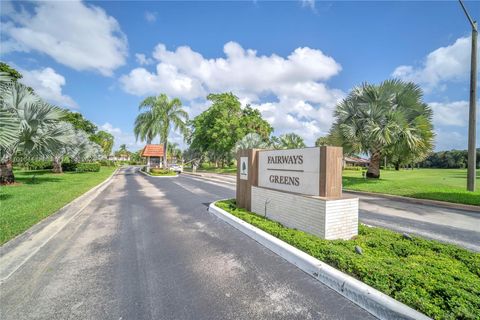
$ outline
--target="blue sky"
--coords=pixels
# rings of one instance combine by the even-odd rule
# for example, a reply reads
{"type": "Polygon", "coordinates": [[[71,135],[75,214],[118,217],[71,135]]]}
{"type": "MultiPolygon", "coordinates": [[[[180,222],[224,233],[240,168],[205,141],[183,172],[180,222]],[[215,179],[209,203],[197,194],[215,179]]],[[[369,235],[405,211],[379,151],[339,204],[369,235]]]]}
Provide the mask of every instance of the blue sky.
{"type": "MultiPolygon", "coordinates": [[[[143,145],[135,141],[132,130],[139,103],[145,96],[164,92],[173,97],[180,97],[192,118],[209,106],[204,97],[211,92],[233,91],[245,103],[259,109],[278,134],[294,131],[304,137],[308,144],[313,144],[316,137],[326,134],[333,120],[332,113],[336,103],[346,95],[352,87],[366,81],[376,83],[394,76],[419,83],[425,91],[425,100],[434,110],[434,123],[437,136],[435,150],[466,149],[469,77],[470,28],[457,1],[429,2],[369,2],[351,1],[317,2],[305,1],[264,2],[258,1],[226,2],[113,2],[18,2],[1,1],[1,60],[11,64],[25,75],[23,80],[48,101],[80,112],[116,137],[116,146],[125,142],[133,151],[143,145]]],[[[480,17],[480,2],[467,1],[466,5],[474,16],[480,17]]],[[[181,143],[181,137],[172,132],[173,139],[181,143]]]]}

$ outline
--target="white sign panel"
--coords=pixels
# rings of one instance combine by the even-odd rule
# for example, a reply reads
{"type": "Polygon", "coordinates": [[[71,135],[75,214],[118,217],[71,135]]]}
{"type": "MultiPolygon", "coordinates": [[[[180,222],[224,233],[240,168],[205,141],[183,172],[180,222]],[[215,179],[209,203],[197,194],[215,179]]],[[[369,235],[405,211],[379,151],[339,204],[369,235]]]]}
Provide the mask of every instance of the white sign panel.
{"type": "Polygon", "coordinates": [[[274,150],[263,151],[259,151],[258,166],[258,185],[262,187],[309,195],[319,195],[319,191],[320,179],[319,175],[320,169],[320,148],[304,148],[300,149],[274,150]]]}
{"type": "Polygon", "coordinates": [[[248,157],[240,157],[240,179],[243,180],[248,180],[248,157]]]}

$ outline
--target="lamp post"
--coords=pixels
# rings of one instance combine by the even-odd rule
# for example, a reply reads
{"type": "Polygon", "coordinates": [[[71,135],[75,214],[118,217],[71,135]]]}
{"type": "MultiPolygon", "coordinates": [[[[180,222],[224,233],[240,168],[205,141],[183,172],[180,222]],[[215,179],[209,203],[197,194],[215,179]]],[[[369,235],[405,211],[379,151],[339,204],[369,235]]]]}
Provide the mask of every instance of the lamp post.
{"type": "Polygon", "coordinates": [[[469,116],[468,143],[468,160],[467,183],[467,191],[475,191],[476,177],[476,105],[477,60],[477,37],[478,35],[477,22],[473,20],[466,9],[462,0],[459,0],[461,6],[472,28],[471,43],[472,41],[471,54],[471,63],[470,86],[469,116]]]}

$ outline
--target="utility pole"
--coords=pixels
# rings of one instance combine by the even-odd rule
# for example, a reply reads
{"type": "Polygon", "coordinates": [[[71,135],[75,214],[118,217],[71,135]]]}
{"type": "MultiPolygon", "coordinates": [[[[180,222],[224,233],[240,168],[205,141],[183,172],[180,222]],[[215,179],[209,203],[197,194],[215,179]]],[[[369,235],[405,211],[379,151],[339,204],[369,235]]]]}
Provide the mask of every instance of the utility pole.
{"type": "Polygon", "coordinates": [[[475,191],[476,177],[476,109],[477,65],[477,39],[478,33],[477,22],[473,20],[466,9],[462,0],[459,0],[461,6],[472,28],[471,43],[472,41],[471,54],[471,63],[470,86],[469,116],[468,143],[468,160],[467,183],[467,191],[475,191]]]}

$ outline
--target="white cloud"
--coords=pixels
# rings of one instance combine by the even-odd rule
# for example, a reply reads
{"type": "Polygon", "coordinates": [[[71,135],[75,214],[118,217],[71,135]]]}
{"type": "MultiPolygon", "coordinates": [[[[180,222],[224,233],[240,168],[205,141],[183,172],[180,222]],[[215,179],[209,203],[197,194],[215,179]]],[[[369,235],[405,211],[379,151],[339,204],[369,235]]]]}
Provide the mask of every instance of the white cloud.
{"type": "Polygon", "coordinates": [[[258,55],[255,50],[242,48],[237,42],[229,42],[224,45],[224,57],[207,59],[187,46],[181,46],[170,52],[163,43],[156,46],[152,55],[157,62],[156,70],[152,72],[143,67],[134,69],[128,74],[121,77],[120,81],[125,91],[135,95],[157,94],[161,92],[187,100],[189,104],[195,106],[194,113],[199,112],[199,101],[203,102],[203,109],[206,109],[205,96],[211,92],[234,92],[243,103],[249,103],[261,110],[264,116],[271,121],[277,132],[295,131],[305,137],[309,143],[313,143],[317,134],[328,131],[331,124],[333,107],[344,95],[344,91],[329,88],[324,82],[341,72],[341,66],[331,57],[319,50],[306,47],[296,49],[286,57],[275,55],[258,55]]]}
{"type": "Polygon", "coordinates": [[[137,53],[135,55],[137,63],[139,63],[141,65],[149,65],[153,63],[154,62],[152,58],[147,57],[145,54],[137,53]]]}
{"type": "Polygon", "coordinates": [[[464,126],[468,125],[468,121],[469,101],[456,101],[454,102],[449,102],[445,103],[433,102],[429,103],[433,110],[433,121],[435,126],[464,126]]]}
{"type": "Polygon", "coordinates": [[[315,0],[301,0],[302,6],[304,7],[308,7],[313,10],[315,9],[315,0]]]}
{"type": "Polygon", "coordinates": [[[152,23],[154,23],[156,21],[157,17],[157,13],[155,12],[146,11],[144,16],[147,22],[152,23]]]}
{"type": "Polygon", "coordinates": [[[463,37],[456,40],[455,43],[445,47],[441,47],[428,54],[423,64],[420,66],[403,65],[396,68],[393,73],[392,76],[421,84],[426,91],[445,88],[445,82],[450,81],[467,81],[470,73],[470,63],[471,41],[470,37],[463,37]]]}
{"type": "Polygon", "coordinates": [[[33,12],[28,12],[22,7],[16,10],[11,6],[8,15],[2,14],[9,20],[2,24],[2,33],[7,37],[2,44],[3,53],[10,51],[37,51],[48,55],[60,63],[68,66],[76,70],[94,70],[108,76],[118,67],[124,64],[127,53],[127,40],[116,20],[99,7],[89,4],[85,4],[79,1],[45,1],[34,4],[33,12]]]}
{"type": "Polygon", "coordinates": [[[65,77],[57,73],[54,69],[47,67],[48,68],[33,70],[18,69],[23,76],[21,82],[28,86],[32,87],[37,94],[48,102],[61,106],[61,107],[78,108],[78,106],[74,100],[69,96],[62,93],[62,88],[66,83],[65,77]]]}
{"type": "Polygon", "coordinates": [[[131,151],[136,151],[143,147],[145,143],[137,142],[133,133],[129,133],[123,132],[120,128],[113,126],[111,123],[107,122],[99,126],[100,130],[106,131],[114,136],[114,145],[113,150],[117,150],[121,144],[126,144],[127,148],[131,151]]]}

